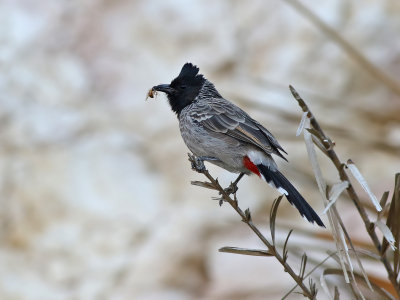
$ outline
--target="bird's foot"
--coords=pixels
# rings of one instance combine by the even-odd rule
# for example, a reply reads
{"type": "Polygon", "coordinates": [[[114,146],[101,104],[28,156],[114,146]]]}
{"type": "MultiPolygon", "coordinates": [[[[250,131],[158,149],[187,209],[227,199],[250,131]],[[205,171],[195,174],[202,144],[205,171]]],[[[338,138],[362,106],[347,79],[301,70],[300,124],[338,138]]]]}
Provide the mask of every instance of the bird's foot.
{"type": "Polygon", "coordinates": [[[188,152],[189,161],[191,162],[191,166],[193,170],[197,171],[198,173],[202,173],[207,170],[206,169],[204,163],[204,159],[201,158],[203,157],[198,157],[189,153],[188,152]]]}
{"type": "Polygon", "coordinates": [[[245,174],[244,173],[240,173],[240,174],[234,182],[231,182],[230,186],[224,190],[228,195],[232,194],[236,195],[237,190],[238,192],[238,187],[237,185],[241,179],[245,174]]]}
{"type": "Polygon", "coordinates": [[[237,194],[235,193],[239,190],[238,189],[237,185],[233,182],[230,183],[232,184],[228,185],[230,186],[224,189],[225,193],[229,194],[227,195],[233,194],[237,194]]]}
{"type": "MultiPolygon", "coordinates": [[[[226,201],[224,197],[225,196],[226,196],[230,197],[231,193],[233,196],[233,200],[236,204],[237,206],[237,196],[236,194],[238,190],[237,181],[233,182],[231,182],[231,183],[228,187],[224,189],[224,194],[220,198],[216,198],[216,200],[219,200],[219,205],[222,206],[223,202],[225,202],[226,201]]],[[[223,194],[222,192],[218,193],[221,194],[219,195],[223,194]]]]}

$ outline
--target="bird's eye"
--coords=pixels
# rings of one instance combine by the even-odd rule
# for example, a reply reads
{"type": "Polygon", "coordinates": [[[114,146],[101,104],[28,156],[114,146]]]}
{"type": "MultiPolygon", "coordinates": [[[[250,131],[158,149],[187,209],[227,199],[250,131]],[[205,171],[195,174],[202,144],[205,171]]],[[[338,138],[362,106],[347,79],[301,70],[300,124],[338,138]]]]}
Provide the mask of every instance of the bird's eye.
{"type": "Polygon", "coordinates": [[[181,85],[180,87],[181,89],[185,89],[186,87],[186,85],[181,85]]]}

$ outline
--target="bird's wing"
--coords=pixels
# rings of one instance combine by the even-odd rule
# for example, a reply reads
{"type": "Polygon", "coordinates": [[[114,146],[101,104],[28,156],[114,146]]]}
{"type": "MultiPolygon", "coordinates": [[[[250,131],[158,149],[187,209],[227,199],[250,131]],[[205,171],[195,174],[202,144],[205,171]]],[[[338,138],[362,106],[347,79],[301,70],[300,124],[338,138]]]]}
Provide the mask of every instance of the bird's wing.
{"type": "Polygon", "coordinates": [[[196,109],[192,110],[191,116],[208,130],[215,132],[222,133],[244,142],[257,146],[269,154],[273,153],[287,160],[279,151],[286,153],[275,138],[268,130],[255,120],[251,118],[248,114],[238,107],[222,98],[213,98],[212,100],[196,104],[196,109]]]}

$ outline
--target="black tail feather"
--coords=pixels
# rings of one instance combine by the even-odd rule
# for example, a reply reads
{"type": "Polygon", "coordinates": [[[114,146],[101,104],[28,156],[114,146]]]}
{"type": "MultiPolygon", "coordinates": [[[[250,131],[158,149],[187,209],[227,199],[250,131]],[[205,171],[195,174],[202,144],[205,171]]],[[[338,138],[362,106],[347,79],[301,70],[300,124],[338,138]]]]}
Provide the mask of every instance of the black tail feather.
{"type": "Polygon", "coordinates": [[[261,164],[256,166],[267,182],[277,188],[277,189],[282,188],[287,192],[286,197],[290,203],[296,207],[302,216],[312,223],[316,222],[319,226],[324,227],[325,226],[317,214],[296,189],[283,174],[278,171],[272,171],[266,166],[261,164]]]}

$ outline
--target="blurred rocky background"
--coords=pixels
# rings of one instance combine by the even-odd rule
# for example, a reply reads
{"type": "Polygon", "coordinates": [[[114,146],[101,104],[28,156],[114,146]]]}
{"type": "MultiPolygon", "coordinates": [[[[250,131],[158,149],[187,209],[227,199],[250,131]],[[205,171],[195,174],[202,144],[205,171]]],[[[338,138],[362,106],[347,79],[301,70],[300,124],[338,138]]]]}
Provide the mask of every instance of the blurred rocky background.
{"type": "MultiPolygon", "coordinates": [[[[367,61],[360,60],[319,25],[315,23],[290,1],[189,1],[81,0],[64,1],[2,0],[0,7],[0,299],[278,299],[293,286],[293,282],[273,259],[218,253],[222,246],[262,247],[227,204],[220,207],[211,198],[215,192],[190,185],[190,180],[203,180],[202,176],[192,171],[187,160],[187,150],[181,139],[176,118],[170,110],[164,95],[145,101],[147,90],[156,84],[167,83],[178,74],[183,63],[190,61],[198,65],[204,75],[215,83],[221,94],[245,109],[274,133],[289,154],[289,164],[280,161],[281,168],[320,214],[323,208],[302,137],[294,136],[302,113],[288,90],[289,83],[304,97],[326,131],[336,143],[336,150],[343,160],[353,159],[379,199],[384,191],[393,189],[394,173],[399,171],[400,123],[400,5],[398,1],[301,1],[319,18],[353,46],[367,61]],[[368,62],[378,68],[384,77],[369,67],[368,62]]],[[[270,206],[277,193],[255,177],[248,177],[240,182],[238,196],[241,206],[252,210],[255,220],[266,233],[270,206]]],[[[292,248],[321,248],[316,242],[305,243],[301,231],[308,236],[328,232],[307,224],[285,200],[278,213],[278,224],[284,239],[289,228],[295,228],[292,248]]],[[[355,239],[370,241],[360,234],[363,226],[353,206],[345,196],[338,203],[346,223],[355,239]]],[[[329,161],[320,155],[320,163],[329,184],[339,181],[329,161]]],[[[226,186],[236,176],[210,165],[210,172],[226,186]]],[[[326,296],[319,286],[321,300],[326,296]]],[[[360,193],[368,204],[367,195],[360,193]]],[[[291,299],[302,297],[294,294],[291,299]]],[[[324,250],[332,248],[328,243],[324,250]]]]}

